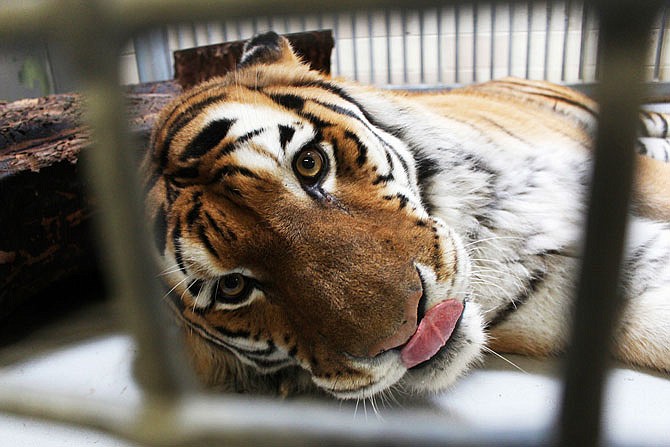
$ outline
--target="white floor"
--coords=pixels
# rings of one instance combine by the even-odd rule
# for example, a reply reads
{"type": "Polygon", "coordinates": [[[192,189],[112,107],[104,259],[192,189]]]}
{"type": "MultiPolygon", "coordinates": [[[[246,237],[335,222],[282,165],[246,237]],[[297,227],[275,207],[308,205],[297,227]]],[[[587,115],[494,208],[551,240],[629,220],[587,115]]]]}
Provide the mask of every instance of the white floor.
{"type": "MultiPolygon", "coordinates": [[[[461,380],[454,389],[424,404],[447,419],[473,428],[506,429],[532,429],[550,425],[555,414],[559,400],[560,384],[556,372],[557,361],[543,361],[513,356],[509,357],[522,371],[495,357],[488,358],[484,366],[461,380]]],[[[128,336],[112,333],[37,355],[25,357],[18,362],[8,363],[6,354],[0,366],[0,386],[15,386],[50,391],[66,392],[88,399],[102,399],[137,405],[142,397],[130,373],[135,347],[128,336]]],[[[624,444],[657,446],[670,445],[670,376],[618,367],[611,372],[607,392],[605,429],[609,440],[624,444]]],[[[100,433],[31,419],[0,414],[0,446],[127,446],[132,444],[100,433]]],[[[377,418],[368,404],[365,411],[360,404],[355,417],[377,418]]],[[[343,405],[341,411],[353,413],[355,407],[343,405]]],[[[380,408],[381,417],[387,411],[412,411],[384,408],[380,408]]]]}

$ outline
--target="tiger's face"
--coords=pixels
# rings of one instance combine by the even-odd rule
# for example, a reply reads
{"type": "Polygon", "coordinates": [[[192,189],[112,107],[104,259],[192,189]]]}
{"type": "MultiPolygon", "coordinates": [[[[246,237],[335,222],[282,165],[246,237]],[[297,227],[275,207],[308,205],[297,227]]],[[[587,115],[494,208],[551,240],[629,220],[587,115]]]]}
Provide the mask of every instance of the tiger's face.
{"type": "Polygon", "coordinates": [[[317,387],[341,398],[367,397],[396,386],[417,391],[436,390],[448,385],[477,357],[483,340],[482,324],[476,306],[467,302],[469,259],[459,239],[441,220],[431,216],[422,204],[415,163],[405,143],[376,127],[361,105],[340,85],[312,71],[297,60],[286,40],[271,32],[248,42],[238,71],[190,90],[164,110],[156,126],[144,166],[148,211],[156,238],[156,245],[172,305],[185,325],[197,369],[206,382],[228,389],[253,388],[252,382],[291,371],[308,376],[317,387]]]}

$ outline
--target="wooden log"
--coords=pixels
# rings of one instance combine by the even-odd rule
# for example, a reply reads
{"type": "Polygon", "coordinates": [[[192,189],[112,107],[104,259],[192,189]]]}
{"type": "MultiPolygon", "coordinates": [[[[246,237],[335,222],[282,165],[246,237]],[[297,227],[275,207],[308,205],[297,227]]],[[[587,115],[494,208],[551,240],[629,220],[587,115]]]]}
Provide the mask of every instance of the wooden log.
{"type": "MultiPolygon", "coordinates": [[[[26,300],[47,289],[55,282],[70,275],[96,269],[97,263],[90,223],[95,213],[95,199],[88,193],[80,162],[84,151],[92,144],[89,130],[82,124],[84,105],[81,97],[76,94],[64,94],[0,104],[0,320],[6,317],[26,300]]],[[[138,89],[131,89],[127,96],[129,124],[132,133],[143,148],[157,114],[180,88],[170,81],[159,89],[171,93],[135,93],[138,89]]],[[[140,91],[156,91],[155,86],[145,86],[140,91]]]]}
{"type": "MultiPolygon", "coordinates": [[[[211,45],[188,49],[175,51],[174,58],[175,79],[185,90],[212,77],[223,75],[235,68],[241,56],[245,41],[234,41],[220,44],[211,45]]],[[[287,34],[285,35],[298,55],[308,62],[313,70],[320,71],[329,75],[331,67],[330,62],[334,41],[331,30],[322,30],[287,34]]]]}

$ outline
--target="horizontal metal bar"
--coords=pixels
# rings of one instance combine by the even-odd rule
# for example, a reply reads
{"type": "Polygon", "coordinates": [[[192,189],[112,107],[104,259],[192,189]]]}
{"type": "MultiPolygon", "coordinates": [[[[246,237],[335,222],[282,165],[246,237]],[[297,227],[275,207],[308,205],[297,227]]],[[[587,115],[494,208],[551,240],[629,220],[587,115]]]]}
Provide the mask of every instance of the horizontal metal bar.
{"type": "Polygon", "coordinates": [[[351,413],[340,408],[337,403],[310,401],[285,402],[251,397],[240,398],[193,394],[172,403],[167,411],[159,404],[138,408],[111,400],[74,398],[67,394],[47,393],[40,390],[22,389],[0,385],[0,409],[13,413],[97,430],[146,445],[190,446],[219,444],[230,446],[240,445],[285,446],[307,445],[338,446],[364,445],[369,446],[442,446],[447,445],[470,446],[529,446],[538,445],[549,437],[547,433],[506,430],[476,431],[457,424],[451,424],[436,415],[424,412],[396,413],[375,417],[354,419],[351,413]]]}

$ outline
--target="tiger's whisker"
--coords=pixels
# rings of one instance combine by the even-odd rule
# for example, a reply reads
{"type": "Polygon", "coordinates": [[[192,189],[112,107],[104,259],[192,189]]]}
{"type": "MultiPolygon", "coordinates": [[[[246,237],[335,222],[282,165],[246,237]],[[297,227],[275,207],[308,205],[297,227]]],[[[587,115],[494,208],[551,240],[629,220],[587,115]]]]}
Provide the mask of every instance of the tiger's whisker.
{"type": "Polygon", "coordinates": [[[496,352],[492,349],[486,346],[483,346],[483,350],[496,356],[502,360],[515,368],[521,372],[528,374],[528,372],[510,360],[500,354],[496,352]]]}

